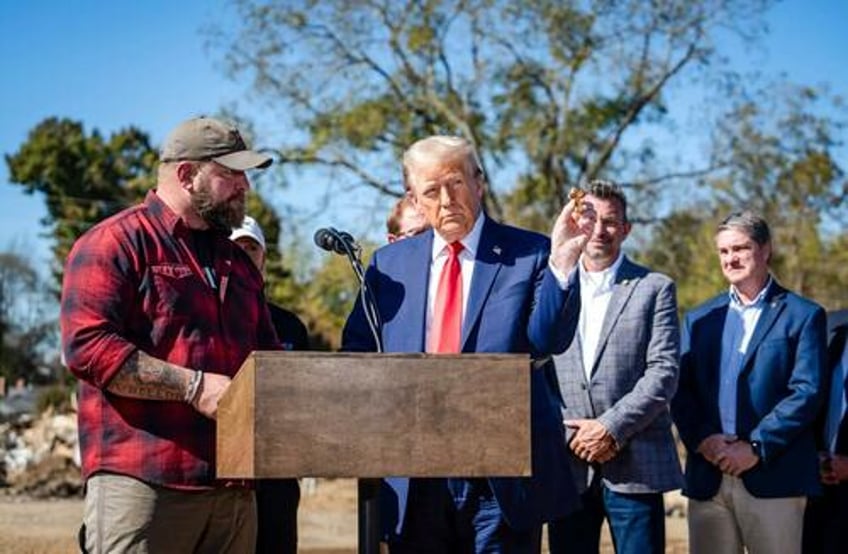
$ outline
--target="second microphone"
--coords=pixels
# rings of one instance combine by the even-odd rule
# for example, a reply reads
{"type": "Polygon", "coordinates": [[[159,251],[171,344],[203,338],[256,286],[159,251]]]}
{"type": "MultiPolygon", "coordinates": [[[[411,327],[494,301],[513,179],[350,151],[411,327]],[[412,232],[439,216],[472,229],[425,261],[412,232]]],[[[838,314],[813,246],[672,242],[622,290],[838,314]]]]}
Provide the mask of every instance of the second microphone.
{"type": "Polygon", "coordinates": [[[354,249],[355,240],[351,234],[343,231],[339,231],[332,227],[320,228],[314,233],[314,242],[320,248],[327,251],[334,252],[341,255],[346,255],[348,251],[354,249]]]}

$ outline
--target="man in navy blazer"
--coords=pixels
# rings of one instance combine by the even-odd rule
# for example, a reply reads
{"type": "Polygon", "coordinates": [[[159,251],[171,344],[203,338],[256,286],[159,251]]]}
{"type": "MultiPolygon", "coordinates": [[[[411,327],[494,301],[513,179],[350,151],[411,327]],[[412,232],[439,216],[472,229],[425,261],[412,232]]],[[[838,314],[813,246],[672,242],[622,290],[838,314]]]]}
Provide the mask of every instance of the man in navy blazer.
{"type": "Polygon", "coordinates": [[[733,213],[717,228],[716,243],[722,271],[731,289],[687,313],[684,324],[679,389],[672,403],[673,417],[687,451],[684,494],[689,497],[688,527],[691,553],[714,552],[766,552],[785,553],[800,552],[806,496],[819,493],[818,465],[813,425],[822,400],[826,361],[826,326],[824,309],[782,287],[770,274],[768,266],[772,251],[771,236],[766,220],[750,212],[733,213]]]}
{"type": "MultiPolygon", "coordinates": [[[[366,283],[375,297],[382,324],[380,334],[385,352],[435,352],[432,343],[443,327],[435,309],[442,270],[458,259],[461,269],[462,313],[457,352],[526,353],[539,357],[564,349],[574,328],[563,313],[580,300],[570,293],[569,278],[591,230],[577,227],[573,201],[566,205],[554,225],[550,242],[544,236],[497,223],[483,213],[482,203],[486,182],[473,145],[457,137],[434,136],[416,142],[403,155],[404,182],[415,206],[433,229],[375,251],[366,275],[366,283]]],[[[395,535],[388,540],[392,553],[538,552],[542,522],[568,512],[577,502],[561,439],[563,431],[554,394],[540,368],[532,370],[533,478],[445,479],[387,479],[396,500],[394,507],[384,506],[384,515],[391,514],[395,535]]],[[[378,349],[365,317],[362,304],[355,305],[343,332],[342,349],[349,351],[374,351],[378,349]]],[[[589,207],[587,216],[594,224],[594,211],[589,207]]]]}
{"type": "Polygon", "coordinates": [[[842,310],[829,315],[828,367],[831,373],[829,392],[816,426],[816,438],[818,442],[820,466],[820,477],[823,484],[823,495],[810,499],[805,514],[803,548],[804,554],[836,554],[848,551],[848,417],[846,413],[848,409],[847,387],[848,379],[848,322],[845,318],[846,312],[842,310]]]}

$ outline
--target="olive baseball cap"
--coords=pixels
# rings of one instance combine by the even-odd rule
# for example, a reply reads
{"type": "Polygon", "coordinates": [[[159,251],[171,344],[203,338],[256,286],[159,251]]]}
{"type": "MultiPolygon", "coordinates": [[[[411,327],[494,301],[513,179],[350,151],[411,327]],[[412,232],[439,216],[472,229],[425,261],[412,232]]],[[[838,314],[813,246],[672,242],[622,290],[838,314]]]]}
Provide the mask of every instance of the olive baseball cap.
{"type": "Polygon", "coordinates": [[[165,140],[160,152],[160,162],[191,161],[214,161],[232,170],[241,171],[257,168],[266,168],[272,164],[272,157],[249,149],[238,130],[233,126],[219,120],[208,117],[197,117],[183,122],[174,129],[165,140]]]}

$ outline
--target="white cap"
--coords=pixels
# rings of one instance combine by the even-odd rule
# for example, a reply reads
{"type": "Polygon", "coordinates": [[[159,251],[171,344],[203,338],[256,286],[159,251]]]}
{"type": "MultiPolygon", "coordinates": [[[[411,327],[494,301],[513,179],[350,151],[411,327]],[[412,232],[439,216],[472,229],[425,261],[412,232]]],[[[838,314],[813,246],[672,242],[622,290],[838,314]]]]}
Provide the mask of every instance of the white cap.
{"type": "Polygon", "coordinates": [[[263,250],[266,250],[266,245],[264,235],[261,228],[254,218],[246,215],[240,227],[234,228],[229,238],[234,241],[240,238],[245,237],[253,239],[260,245],[263,250]]]}

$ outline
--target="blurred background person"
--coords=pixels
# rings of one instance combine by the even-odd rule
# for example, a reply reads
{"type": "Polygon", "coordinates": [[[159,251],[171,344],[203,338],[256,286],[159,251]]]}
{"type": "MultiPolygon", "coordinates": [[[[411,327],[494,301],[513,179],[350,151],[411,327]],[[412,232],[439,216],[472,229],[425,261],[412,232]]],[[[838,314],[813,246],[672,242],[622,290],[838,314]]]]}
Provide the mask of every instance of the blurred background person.
{"type": "MultiPolygon", "coordinates": [[[[803,548],[804,554],[834,554],[848,552],[848,419],[846,415],[846,401],[848,370],[848,349],[845,342],[848,337],[848,320],[836,321],[830,332],[828,352],[828,366],[831,372],[830,387],[816,429],[819,444],[820,476],[823,486],[823,495],[810,498],[805,514],[803,548]]],[[[834,316],[845,316],[843,312],[834,316]]],[[[829,321],[837,318],[829,316],[829,321]]]]}
{"type": "Polygon", "coordinates": [[[430,228],[430,226],[423,214],[420,213],[413,204],[409,195],[404,195],[394,205],[386,222],[387,230],[387,241],[390,243],[398,240],[416,235],[430,228]]]}
{"type": "MultiPolygon", "coordinates": [[[[284,479],[261,479],[256,481],[256,494],[258,518],[257,554],[297,554],[297,513],[300,497],[300,491],[298,480],[294,478],[284,479]]],[[[268,306],[281,348],[285,350],[309,350],[307,329],[300,319],[293,313],[269,302],[268,306]]],[[[244,250],[260,273],[264,272],[267,247],[263,231],[255,219],[246,215],[240,226],[233,229],[230,238],[244,250]]]]}

